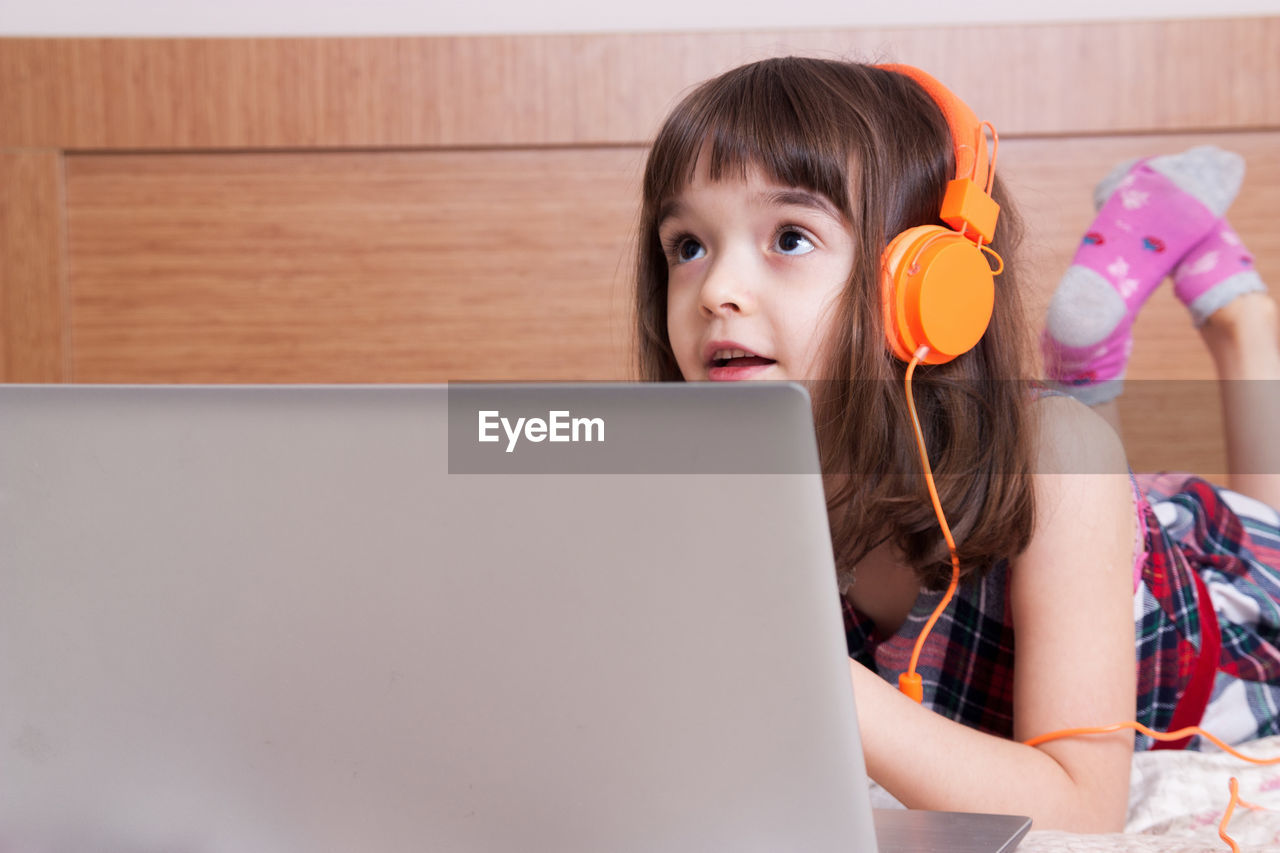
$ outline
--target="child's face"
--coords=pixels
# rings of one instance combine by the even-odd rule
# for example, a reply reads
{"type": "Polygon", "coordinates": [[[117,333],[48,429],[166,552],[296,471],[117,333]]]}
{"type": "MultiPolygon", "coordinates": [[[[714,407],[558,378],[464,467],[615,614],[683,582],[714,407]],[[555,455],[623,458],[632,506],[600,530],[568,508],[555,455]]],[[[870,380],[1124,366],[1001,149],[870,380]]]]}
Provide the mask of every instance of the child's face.
{"type": "Polygon", "coordinates": [[[693,177],[658,225],[669,266],[667,331],[681,372],[687,381],[819,379],[824,365],[820,350],[836,300],[846,284],[852,268],[855,242],[851,228],[826,198],[810,191],[775,184],[752,167],[744,180],[728,178],[712,183],[701,161],[693,177]]]}

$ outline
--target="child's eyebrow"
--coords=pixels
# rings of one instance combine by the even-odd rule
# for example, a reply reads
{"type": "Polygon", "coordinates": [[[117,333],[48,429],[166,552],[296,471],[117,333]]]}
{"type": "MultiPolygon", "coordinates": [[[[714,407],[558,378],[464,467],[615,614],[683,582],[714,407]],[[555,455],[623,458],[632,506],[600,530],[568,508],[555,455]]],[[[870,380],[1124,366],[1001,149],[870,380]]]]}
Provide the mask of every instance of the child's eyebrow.
{"type": "Polygon", "coordinates": [[[805,190],[797,189],[787,189],[761,193],[758,200],[767,206],[798,206],[812,208],[824,213],[838,220],[843,217],[825,196],[805,190]]]}
{"type": "MultiPolygon", "coordinates": [[[[761,207],[798,206],[816,210],[838,220],[843,220],[842,215],[825,196],[807,190],[790,188],[770,191],[762,191],[756,194],[753,200],[755,204],[761,207]]],[[[660,206],[656,220],[656,227],[660,229],[667,219],[683,215],[686,206],[676,197],[667,201],[660,206]]]]}
{"type": "Polygon", "coordinates": [[[672,198],[665,202],[659,209],[656,219],[656,227],[661,228],[665,221],[673,217],[679,216],[683,211],[683,204],[677,199],[672,198]]]}

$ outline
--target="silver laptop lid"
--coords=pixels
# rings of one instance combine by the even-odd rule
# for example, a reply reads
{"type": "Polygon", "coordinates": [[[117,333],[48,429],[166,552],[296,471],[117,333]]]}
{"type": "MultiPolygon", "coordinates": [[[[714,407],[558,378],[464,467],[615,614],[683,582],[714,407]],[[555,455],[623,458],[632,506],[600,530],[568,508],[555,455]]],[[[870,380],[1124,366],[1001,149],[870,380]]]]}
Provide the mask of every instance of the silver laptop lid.
{"type": "Polygon", "coordinates": [[[500,850],[874,850],[874,840],[807,396],[797,386],[579,386],[566,389],[406,387],[202,388],[0,387],[0,745],[0,847],[25,850],[343,851],[500,850]],[[604,421],[603,445],[535,439],[562,421],[553,411],[604,421]],[[499,442],[482,442],[482,412],[498,412],[499,442]],[[586,473],[570,473],[575,449],[600,455],[586,473]]]}

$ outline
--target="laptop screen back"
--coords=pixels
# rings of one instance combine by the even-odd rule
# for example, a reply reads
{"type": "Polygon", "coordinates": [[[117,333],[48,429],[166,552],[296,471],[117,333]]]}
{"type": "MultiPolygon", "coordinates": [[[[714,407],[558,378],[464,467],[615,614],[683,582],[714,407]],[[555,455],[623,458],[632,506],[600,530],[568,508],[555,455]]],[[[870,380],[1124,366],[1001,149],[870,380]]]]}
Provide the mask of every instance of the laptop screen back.
{"type": "Polygon", "coordinates": [[[0,848],[115,851],[442,850],[873,850],[874,841],[807,397],[796,387],[618,386],[575,386],[542,408],[602,418],[607,452],[575,469],[573,447],[495,426],[503,441],[484,443],[481,413],[542,406],[537,387],[0,388],[0,736],[7,768],[0,776],[0,848]]]}

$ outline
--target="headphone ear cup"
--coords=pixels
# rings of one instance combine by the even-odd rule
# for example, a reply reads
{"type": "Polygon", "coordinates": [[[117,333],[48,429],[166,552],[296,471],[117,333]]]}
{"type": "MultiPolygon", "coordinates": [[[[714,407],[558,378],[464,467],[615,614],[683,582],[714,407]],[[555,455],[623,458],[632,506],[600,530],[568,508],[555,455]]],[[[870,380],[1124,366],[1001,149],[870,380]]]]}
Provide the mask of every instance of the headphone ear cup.
{"type": "Polygon", "coordinates": [[[887,342],[897,358],[909,361],[920,346],[927,346],[929,351],[923,361],[928,364],[944,364],[974,347],[981,338],[990,322],[994,304],[994,276],[984,253],[958,232],[937,225],[926,225],[909,229],[896,236],[884,250],[882,265],[882,301],[887,342]]]}
{"type": "Polygon", "coordinates": [[[912,334],[910,326],[903,316],[905,309],[902,298],[903,293],[896,283],[907,252],[919,237],[942,230],[939,226],[924,225],[912,228],[899,233],[887,246],[882,256],[882,271],[881,284],[884,325],[887,343],[894,354],[900,360],[909,361],[919,346],[912,334]]]}

